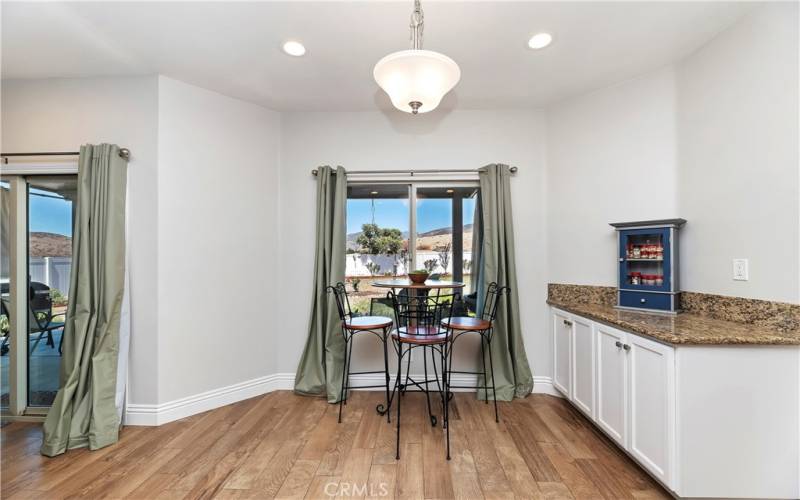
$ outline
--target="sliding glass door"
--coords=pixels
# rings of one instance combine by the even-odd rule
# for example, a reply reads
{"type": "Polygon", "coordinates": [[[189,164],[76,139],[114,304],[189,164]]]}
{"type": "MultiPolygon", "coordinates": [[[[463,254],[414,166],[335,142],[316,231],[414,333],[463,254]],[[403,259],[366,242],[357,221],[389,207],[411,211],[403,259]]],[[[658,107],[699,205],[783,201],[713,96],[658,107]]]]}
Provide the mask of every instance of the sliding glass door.
{"type": "Polygon", "coordinates": [[[436,278],[467,282],[469,287],[473,244],[472,229],[478,194],[477,182],[432,183],[379,183],[361,182],[348,185],[346,278],[352,293],[354,310],[364,314],[388,314],[384,291],[370,286],[373,279],[379,277],[403,277],[411,269],[426,269],[436,278]]]}
{"type": "Polygon", "coordinates": [[[5,176],[0,183],[2,200],[2,262],[0,328],[2,335],[2,356],[0,356],[3,412],[10,415],[43,414],[52,403],[58,388],[62,344],[72,262],[72,236],[77,184],[76,175],[54,175],[50,176],[5,176]]]}

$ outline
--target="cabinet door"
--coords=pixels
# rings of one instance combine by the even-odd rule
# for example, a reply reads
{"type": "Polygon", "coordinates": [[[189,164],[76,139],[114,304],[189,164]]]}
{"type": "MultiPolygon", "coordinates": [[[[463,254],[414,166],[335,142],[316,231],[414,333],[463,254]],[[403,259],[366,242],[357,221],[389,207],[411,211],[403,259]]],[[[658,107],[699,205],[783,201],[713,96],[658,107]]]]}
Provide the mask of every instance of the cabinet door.
{"type": "Polygon", "coordinates": [[[628,371],[627,354],[624,348],[627,335],[623,332],[607,326],[597,324],[597,403],[596,422],[614,440],[622,447],[626,447],[627,413],[627,379],[628,371]]]}
{"type": "Polygon", "coordinates": [[[561,311],[554,310],[552,314],[554,337],[553,335],[554,353],[554,378],[553,383],[556,389],[557,389],[569,398],[571,395],[571,355],[570,350],[571,346],[572,328],[573,324],[571,318],[561,311]]]}
{"type": "Polygon", "coordinates": [[[595,336],[591,322],[581,317],[573,317],[572,360],[572,402],[590,418],[594,419],[595,369],[595,336]]]}
{"type": "Polygon", "coordinates": [[[672,487],[672,474],[674,459],[675,424],[674,419],[675,404],[674,375],[674,348],[631,334],[627,342],[630,347],[628,352],[630,373],[630,441],[629,452],[644,466],[665,484],[672,487]]]}

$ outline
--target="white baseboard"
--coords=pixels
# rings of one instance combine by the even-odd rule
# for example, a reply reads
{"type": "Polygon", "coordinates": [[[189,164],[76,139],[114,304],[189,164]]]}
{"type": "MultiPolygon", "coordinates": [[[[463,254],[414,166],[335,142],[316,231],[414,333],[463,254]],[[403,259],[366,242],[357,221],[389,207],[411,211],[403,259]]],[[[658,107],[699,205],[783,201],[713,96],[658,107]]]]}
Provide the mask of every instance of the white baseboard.
{"type": "MultiPolygon", "coordinates": [[[[290,372],[269,375],[165,403],[153,405],[145,404],[127,404],[124,425],[156,426],[264,394],[277,390],[293,390],[295,374],[290,372]]],[[[563,397],[553,386],[551,377],[535,375],[533,392],[563,397]]],[[[379,374],[372,375],[355,375],[350,378],[355,391],[359,385],[378,385],[384,383],[384,377],[379,374]]],[[[453,385],[473,386],[477,384],[477,377],[473,375],[453,374],[451,381],[453,385]]],[[[474,389],[454,389],[454,392],[468,392],[474,389]]],[[[424,377],[418,374],[411,377],[419,380],[424,377]]],[[[390,380],[394,384],[394,375],[390,380]]]]}
{"type": "Polygon", "coordinates": [[[277,390],[293,388],[295,375],[291,373],[278,373],[239,383],[161,404],[152,405],[146,404],[128,404],[126,408],[124,423],[129,425],[156,426],[237,402],[277,390]]]}

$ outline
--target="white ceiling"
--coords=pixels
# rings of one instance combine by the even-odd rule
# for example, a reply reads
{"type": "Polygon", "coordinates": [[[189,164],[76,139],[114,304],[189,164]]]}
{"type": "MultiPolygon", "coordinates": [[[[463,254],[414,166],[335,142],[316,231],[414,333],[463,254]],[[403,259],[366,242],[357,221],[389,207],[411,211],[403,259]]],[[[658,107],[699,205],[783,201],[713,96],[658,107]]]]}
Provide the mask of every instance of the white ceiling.
{"type": "MultiPolygon", "coordinates": [[[[372,80],[372,65],[387,52],[408,48],[408,25],[412,1],[390,2],[84,2],[54,3],[2,2],[2,78],[40,78],[162,74],[278,110],[365,110],[390,107],[389,101],[372,80]],[[304,58],[290,58],[280,51],[281,42],[288,38],[301,39],[309,51],[304,58]]],[[[536,107],[622,81],[676,61],[708,41],[756,4],[737,2],[451,2],[424,0],[425,24],[424,48],[446,53],[461,65],[463,79],[442,106],[477,109],[484,108],[536,107]],[[526,47],[528,37],[542,30],[554,34],[554,43],[546,49],[534,52],[526,47]]]]}

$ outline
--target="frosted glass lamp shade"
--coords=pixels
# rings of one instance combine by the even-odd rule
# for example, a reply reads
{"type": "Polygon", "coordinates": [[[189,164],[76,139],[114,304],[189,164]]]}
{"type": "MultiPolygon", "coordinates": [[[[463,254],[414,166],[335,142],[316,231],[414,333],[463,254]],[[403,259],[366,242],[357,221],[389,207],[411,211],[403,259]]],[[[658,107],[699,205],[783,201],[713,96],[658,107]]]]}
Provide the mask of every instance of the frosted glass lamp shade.
{"type": "Polygon", "coordinates": [[[451,90],[460,80],[460,69],[452,59],[438,52],[414,49],[395,52],[384,57],[375,66],[373,75],[377,83],[389,96],[393,105],[399,110],[410,113],[414,112],[414,107],[418,106],[418,113],[425,113],[436,108],[445,94],[451,90]]]}

